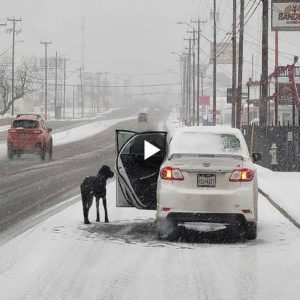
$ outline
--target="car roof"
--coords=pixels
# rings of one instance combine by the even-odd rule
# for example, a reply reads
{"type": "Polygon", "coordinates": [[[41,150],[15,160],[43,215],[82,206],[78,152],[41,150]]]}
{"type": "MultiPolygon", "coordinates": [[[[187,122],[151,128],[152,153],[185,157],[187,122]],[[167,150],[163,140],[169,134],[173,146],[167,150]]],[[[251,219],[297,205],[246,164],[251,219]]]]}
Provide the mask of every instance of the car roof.
{"type": "MultiPolygon", "coordinates": [[[[186,154],[191,153],[195,153],[194,149],[182,143],[182,138],[184,134],[192,134],[196,133],[203,134],[221,134],[219,135],[226,134],[231,134],[235,136],[240,140],[241,150],[236,154],[245,158],[249,156],[248,149],[245,141],[241,131],[238,129],[227,126],[190,126],[188,127],[180,127],[175,129],[173,136],[172,142],[170,142],[169,153],[170,155],[175,154],[179,154],[184,153],[186,154]]],[[[207,148],[211,154],[224,154],[224,152],[218,152],[218,150],[214,148],[213,143],[211,149],[207,148]]],[[[200,140],[197,138],[193,140],[196,142],[200,140]]],[[[205,138],[206,144],[207,142],[205,138]]]]}
{"type": "Polygon", "coordinates": [[[16,118],[16,119],[31,120],[37,120],[41,119],[41,115],[35,114],[18,114],[16,118]]]}
{"type": "Polygon", "coordinates": [[[189,126],[187,127],[182,127],[176,128],[174,133],[176,134],[177,133],[206,133],[225,134],[229,134],[240,135],[241,133],[241,131],[239,129],[230,127],[228,126],[189,126]]]}

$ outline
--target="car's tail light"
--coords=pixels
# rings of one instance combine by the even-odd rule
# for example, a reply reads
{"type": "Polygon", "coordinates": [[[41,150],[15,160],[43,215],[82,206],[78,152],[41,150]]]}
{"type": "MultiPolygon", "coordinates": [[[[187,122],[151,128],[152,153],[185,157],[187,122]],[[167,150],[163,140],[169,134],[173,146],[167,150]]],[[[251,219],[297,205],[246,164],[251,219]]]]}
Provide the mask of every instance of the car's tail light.
{"type": "Polygon", "coordinates": [[[16,133],[18,131],[15,129],[10,129],[9,128],[8,133],[16,133]]]}
{"type": "Polygon", "coordinates": [[[169,166],[166,166],[168,167],[164,167],[160,172],[160,175],[162,179],[169,180],[184,180],[184,178],[182,174],[180,169],[176,168],[173,168],[169,166]]]}
{"type": "Polygon", "coordinates": [[[32,133],[37,134],[42,134],[43,131],[41,130],[33,130],[32,133]]]}
{"type": "Polygon", "coordinates": [[[252,170],[248,169],[235,169],[232,173],[229,179],[230,182],[247,182],[252,181],[254,177],[254,173],[252,170]]]}
{"type": "Polygon", "coordinates": [[[163,206],[162,211],[166,212],[170,211],[170,208],[164,207],[163,206]]]}

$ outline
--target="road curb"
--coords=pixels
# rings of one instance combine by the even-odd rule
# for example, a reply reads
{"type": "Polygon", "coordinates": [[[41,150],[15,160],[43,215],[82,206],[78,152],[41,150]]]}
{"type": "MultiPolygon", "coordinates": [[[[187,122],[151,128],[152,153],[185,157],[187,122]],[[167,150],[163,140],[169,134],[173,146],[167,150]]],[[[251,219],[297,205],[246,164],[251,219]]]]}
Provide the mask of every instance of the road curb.
{"type": "Polygon", "coordinates": [[[299,229],[300,229],[300,225],[293,217],[288,214],[286,210],[285,210],[276,203],[269,195],[259,188],[258,190],[260,194],[262,194],[277,210],[285,217],[291,222],[299,229]]]}

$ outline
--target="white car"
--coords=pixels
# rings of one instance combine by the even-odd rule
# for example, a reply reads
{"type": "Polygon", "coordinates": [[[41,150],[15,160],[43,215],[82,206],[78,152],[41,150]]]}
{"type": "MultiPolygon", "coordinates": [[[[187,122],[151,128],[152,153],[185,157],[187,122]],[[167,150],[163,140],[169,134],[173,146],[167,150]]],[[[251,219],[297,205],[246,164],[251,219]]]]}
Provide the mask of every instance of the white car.
{"type": "Polygon", "coordinates": [[[118,177],[117,206],[133,206],[143,209],[157,209],[157,232],[159,236],[168,237],[174,232],[179,224],[185,225],[201,223],[213,223],[229,225],[244,229],[245,234],[248,239],[255,239],[257,230],[257,209],[258,189],[256,168],[252,161],[260,161],[262,156],[257,152],[250,157],[245,140],[240,130],[223,127],[185,127],[177,129],[167,145],[166,141],[167,137],[167,132],[154,132],[138,133],[126,131],[117,131],[117,150],[116,169],[118,177]],[[145,140],[162,150],[144,161],[144,144],[145,140]]]}

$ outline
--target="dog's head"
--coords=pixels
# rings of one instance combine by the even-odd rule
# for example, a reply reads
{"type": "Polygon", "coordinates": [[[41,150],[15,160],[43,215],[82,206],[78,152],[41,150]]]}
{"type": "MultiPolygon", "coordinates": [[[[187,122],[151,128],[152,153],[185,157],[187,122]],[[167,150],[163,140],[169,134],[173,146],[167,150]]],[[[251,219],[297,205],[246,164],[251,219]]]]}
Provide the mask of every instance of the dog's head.
{"type": "Polygon", "coordinates": [[[99,175],[103,176],[107,178],[112,178],[114,176],[114,172],[112,172],[109,166],[105,165],[103,165],[98,172],[98,176],[99,175]]]}

